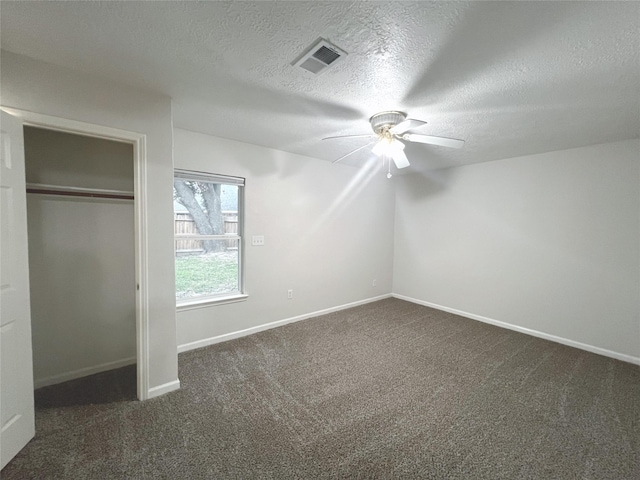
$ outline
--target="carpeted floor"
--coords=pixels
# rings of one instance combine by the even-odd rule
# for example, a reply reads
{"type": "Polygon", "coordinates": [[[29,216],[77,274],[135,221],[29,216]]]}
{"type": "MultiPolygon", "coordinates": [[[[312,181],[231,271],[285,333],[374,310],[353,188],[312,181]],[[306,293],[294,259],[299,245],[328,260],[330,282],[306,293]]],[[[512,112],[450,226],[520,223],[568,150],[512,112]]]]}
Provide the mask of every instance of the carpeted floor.
{"type": "Polygon", "coordinates": [[[388,299],[179,355],[182,390],[143,403],[135,400],[135,368],[126,368],[36,391],[37,436],[2,472],[2,479],[107,479],[400,478],[439,479],[640,479],[640,367],[395,299],[388,299]]]}

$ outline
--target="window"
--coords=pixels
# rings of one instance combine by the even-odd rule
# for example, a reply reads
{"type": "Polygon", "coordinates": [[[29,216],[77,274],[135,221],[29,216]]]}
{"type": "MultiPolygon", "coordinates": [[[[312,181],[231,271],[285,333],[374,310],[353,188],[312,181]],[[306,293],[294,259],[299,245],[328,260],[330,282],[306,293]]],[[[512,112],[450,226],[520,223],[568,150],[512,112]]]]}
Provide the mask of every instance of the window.
{"type": "Polygon", "coordinates": [[[244,179],[184,170],[176,170],[174,176],[174,241],[176,276],[176,298],[177,306],[189,306],[240,299],[244,298],[242,269],[243,201],[244,179]]]}

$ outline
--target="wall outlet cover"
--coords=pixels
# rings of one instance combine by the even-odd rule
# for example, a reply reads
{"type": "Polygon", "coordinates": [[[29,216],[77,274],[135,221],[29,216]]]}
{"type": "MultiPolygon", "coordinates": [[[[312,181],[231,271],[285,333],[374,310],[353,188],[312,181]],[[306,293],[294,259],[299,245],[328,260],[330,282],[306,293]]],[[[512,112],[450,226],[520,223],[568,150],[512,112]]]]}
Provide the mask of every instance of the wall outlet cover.
{"type": "Polygon", "coordinates": [[[264,246],[265,244],[265,240],[264,235],[253,235],[252,238],[252,246],[264,246]]]}

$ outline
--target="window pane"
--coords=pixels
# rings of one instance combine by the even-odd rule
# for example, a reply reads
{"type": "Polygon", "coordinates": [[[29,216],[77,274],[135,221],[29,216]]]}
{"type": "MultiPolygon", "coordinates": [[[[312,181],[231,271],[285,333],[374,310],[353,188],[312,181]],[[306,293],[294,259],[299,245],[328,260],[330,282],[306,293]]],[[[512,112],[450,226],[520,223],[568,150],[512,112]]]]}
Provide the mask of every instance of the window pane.
{"type": "Polygon", "coordinates": [[[174,181],[174,233],[188,238],[175,238],[176,288],[177,302],[209,297],[241,293],[241,276],[239,260],[239,247],[242,241],[235,239],[204,239],[200,236],[228,236],[237,237],[242,231],[238,224],[242,221],[242,212],[239,212],[241,190],[244,180],[228,176],[229,182],[212,174],[210,182],[207,175],[197,172],[191,178],[185,171],[177,171],[174,181]]]}
{"type": "Polygon", "coordinates": [[[238,206],[238,186],[209,182],[180,179],[176,178],[174,182],[174,209],[175,225],[174,230],[175,234],[186,234],[219,235],[238,232],[228,219],[232,218],[237,224],[238,206]]]}
{"type": "Polygon", "coordinates": [[[187,300],[194,297],[235,293],[239,293],[239,240],[181,240],[176,240],[176,300],[187,300]],[[188,249],[178,249],[180,243],[187,242],[200,242],[200,248],[188,249]]]}

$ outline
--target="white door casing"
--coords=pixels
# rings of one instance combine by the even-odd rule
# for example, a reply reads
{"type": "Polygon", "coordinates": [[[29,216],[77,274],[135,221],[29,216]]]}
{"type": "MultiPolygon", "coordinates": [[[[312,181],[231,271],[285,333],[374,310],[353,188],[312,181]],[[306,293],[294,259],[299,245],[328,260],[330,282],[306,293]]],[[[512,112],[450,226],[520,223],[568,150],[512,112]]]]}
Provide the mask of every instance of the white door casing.
{"type": "Polygon", "coordinates": [[[0,105],[2,109],[21,120],[26,125],[74,134],[83,135],[129,143],[133,144],[134,162],[134,199],[135,221],[135,264],[137,289],[136,293],[137,381],[137,395],[139,400],[145,400],[179,388],[179,382],[172,382],[172,388],[166,389],[164,385],[151,388],[149,384],[149,312],[147,228],[147,199],[146,195],[147,173],[146,136],[142,134],[94,124],[22,110],[12,107],[0,105]]]}
{"type": "Polygon", "coordinates": [[[0,391],[0,410],[1,424],[0,445],[1,469],[28,443],[35,433],[31,327],[28,265],[27,222],[24,149],[22,121],[1,110],[0,161],[0,391]]]}

